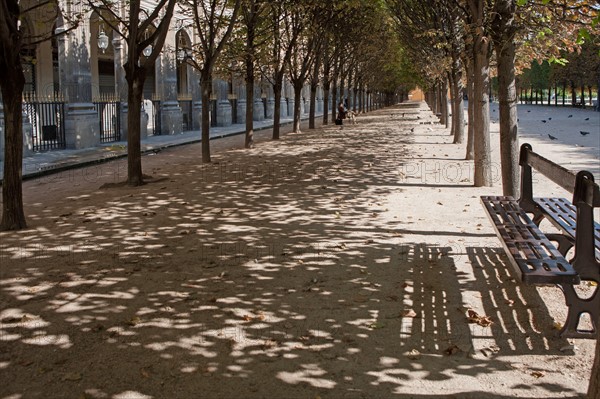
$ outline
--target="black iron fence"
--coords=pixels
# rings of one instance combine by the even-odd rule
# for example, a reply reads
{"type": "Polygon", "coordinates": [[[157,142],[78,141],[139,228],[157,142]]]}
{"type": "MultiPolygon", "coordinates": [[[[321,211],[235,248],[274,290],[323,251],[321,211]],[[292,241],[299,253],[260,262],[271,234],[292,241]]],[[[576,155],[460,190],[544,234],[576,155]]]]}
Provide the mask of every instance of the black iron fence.
{"type": "Polygon", "coordinates": [[[238,121],[237,108],[237,101],[239,101],[235,98],[230,98],[229,100],[231,105],[232,111],[232,124],[242,123],[240,122],[242,121],[238,121]]]}
{"type": "Polygon", "coordinates": [[[121,111],[120,113],[121,106],[120,102],[113,98],[103,97],[93,102],[99,118],[100,134],[100,141],[104,143],[120,141],[121,111]]]}
{"type": "Polygon", "coordinates": [[[23,111],[28,117],[33,129],[32,140],[33,151],[41,151],[65,148],[65,103],[60,96],[41,97],[25,94],[23,98],[23,111]]]}
{"type": "Polygon", "coordinates": [[[149,119],[151,119],[153,128],[153,135],[161,135],[161,101],[155,97],[152,101],[152,111],[150,116],[149,114],[149,119]]]}
{"type": "Polygon", "coordinates": [[[183,131],[188,131],[193,129],[193,105],[191,96],[179,96],[178,101],[179,105],[182,111],[182,127],[183,131]]]}

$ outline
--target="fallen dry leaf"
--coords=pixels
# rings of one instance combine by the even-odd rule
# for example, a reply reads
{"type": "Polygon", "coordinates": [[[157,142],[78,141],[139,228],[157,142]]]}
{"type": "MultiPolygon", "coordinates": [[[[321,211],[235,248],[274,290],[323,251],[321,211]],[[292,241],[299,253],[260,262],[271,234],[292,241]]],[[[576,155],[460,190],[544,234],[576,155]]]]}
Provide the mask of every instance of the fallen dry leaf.
{"type": "Polygon", "coordinates": [[[461,351],[459,347],[453,344],[454,345],[449,346],[445,351],[444,349],[444,354],[450,356],[455,354],[461,351]]]}
{"type": "Polygon", "coordinates": [[[563,324],[559,322],[554,321],[556,322],[553,323],[553,328],[557,330],[562,330],[563,326],[563,324]]]}
{"type": "Polygon", "coordinates": [[[531,374],[532,376],[536,378],[540,378],[545,376],[545,373],[540,371],[533,371],[531,374]]]}
{"type": "Polygon", "coordinates": [[[135,326],[141,322],[141,320],[138,316],[132,318],[126,323],[131,326],[135,326]]]}
{"type": "Polygon", "coordinates": [[[74,372],[72,373],[67,373],[60,379],[63,381],[77,381],[81,379],[82,377],[83,376],[79,373],[74,372]]]}
{"type": "Polygon", "coordinates": [[[478,313],[471,309],[470,308],[467,312],[467,316],[469,323],[475,323],[483,327],[487,327],[492,326],[493,322],[489,316],[482,316],[478,314],[478,313]]]}
{"type": "Polygon", "coordinates": [[[402,314],[403,317],[414,318],[418,317],[417,313],[412,309],[407,309],[403,311],[402,314]]]}
{"type": "Polygon", "coordinates": [[[406,357],[412,360],[417,360],[421,358],[421,354],[418,350],[414,349],[412,349],[405,354],[406,357]]]}

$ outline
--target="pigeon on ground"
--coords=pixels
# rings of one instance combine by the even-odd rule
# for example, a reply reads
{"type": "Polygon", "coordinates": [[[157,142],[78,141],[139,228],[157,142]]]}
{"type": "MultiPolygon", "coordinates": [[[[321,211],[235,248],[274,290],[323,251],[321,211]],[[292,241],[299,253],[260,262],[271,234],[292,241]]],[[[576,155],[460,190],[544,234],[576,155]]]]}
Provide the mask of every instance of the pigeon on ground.
{"type": "Polygon", "coordinates": [[[542,120],[543,123],[547,123],[547,121],[546,120],[542,120]]]}
{"type": "Polygon", "coordinates": [[[552,120],[552,118],[550,117],[548,117],[548,120],[552,120]]]}
{"type": "Polygon", "coordinates": [[[572,115],[568,115],[568,118],[572,118],[574,116],[572,115]]]}
{"type": "Polygon", "coordinates": [[[528,113],[532,111],[531,110],[527,110],[528,113]]]}
{"type": "Polygon", "coordinates": [[[587,121],[591,118],[588,118],[590,117],[586,118],[583,120],[587,121]]]}
{"type": "Polygon", "coordinates": [[[548,133],[548,137],[552,140],[556,140],[557,138],[556,137],[549,134],[548,133]]]}
{"type": "Polygon", "coordinates": [[[584,136],[590,134],[590,132],[586,131],[580,131],[580,134],[584,136]]]}

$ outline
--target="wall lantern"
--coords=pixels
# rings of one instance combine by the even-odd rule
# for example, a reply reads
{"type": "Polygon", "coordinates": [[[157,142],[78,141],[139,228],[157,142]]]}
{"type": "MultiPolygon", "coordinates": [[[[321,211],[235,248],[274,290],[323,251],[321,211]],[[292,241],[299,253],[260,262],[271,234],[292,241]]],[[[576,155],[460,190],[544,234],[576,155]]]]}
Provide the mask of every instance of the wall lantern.
{"type": "Polygon", "coordinates": [[[100,31],[98,35],[98,46],[102,51],[103,54],[108,47],[109,43],[109,39],[105,32],[104,31],[103,26],[100,26],[100,31]]]}

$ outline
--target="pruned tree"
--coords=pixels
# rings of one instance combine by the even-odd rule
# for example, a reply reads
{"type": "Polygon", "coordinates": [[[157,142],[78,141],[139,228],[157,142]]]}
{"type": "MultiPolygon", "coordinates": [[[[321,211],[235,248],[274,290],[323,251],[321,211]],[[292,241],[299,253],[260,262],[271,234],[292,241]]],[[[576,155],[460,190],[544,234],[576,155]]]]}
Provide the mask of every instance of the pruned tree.
{"type": "Polygon", "coordinates": [[[491,25],[493,43],[496,56],[498,72],[498,89],[499,111],[501,168],[503,195],[518,197],[519,190],[519,167],[518,163],[519,145],[518,138],[517,105],[518,101],[516,87],[515,56],[516,52],[515,37],[519,28],[515,19],[517,4],[517,0],[495,0],[494,9],[491,25]]]}
{"type": "Polygon", "coordinates": [[[127,43],[127,54],[123,66],[127,83],[127,102],[128,106],[127,121],[127,149],[128,155],[127,162],[128,168],[127,183],[131,186],[138,186],[144,184],[144,175],[142,170],[141,153],[141,112],[143,97],[143,89],[148,73],[153,67],[163,48],[174,11],[176,0],[159,0],[153,4],[154,8],[150,9],[139,0],[130,0],[124,3],[116,3],[110,0],[88,0],[90,6],[111,29],[127,43]],[[152,48],[150,54],[145,55],[143,50],[152,48]]]}
{"type": "Polygon", "coordinates": [[[0,0],[0,73],[3,77],[0,83],[4,108],[5,134],[5,163],[3,185],[2,189],[3,205],[2,220],[0,224],[0,230],[18,230],[26,227],[26,221],[24,212],[21,180],[22,174],[23,141],[22,124],[22,94],[25,83],[25,79],[20,54],[24,39],[19,26],[19,20],[21,13],[19,2],[15,0],[0,0]]]}
{"type": "Polygon", "coordinates": [[[288,63],[288,74],[294,90],[293,132],[300,132],[301,93],[302,89],[310,74],[314,61],[315,63],[316,54],[322,43],[322,38],[318,33],[316,28],[317,10],[311,3],[292,11],[296,15],[292,20],[296,26],[291,28],[301,31],[302,33],[298,35],[295,46],[291,48],[291,56],[288,63]]]}
{"type": "Polygon", "coordinates": [[[268,25],[268,13],[270,9],[269,4],[266,0],[244,0],[241,13],[241,21],[245,35],[245,43],[243,53],[244,71],[246,86],[246,106],[245,123],[246,127],[245,140],[245,148],[251,148],[255,145],[253,137],[254,131],[253,127],[254,117],[254,90],[256,78],[256,60],[260,59],[259,54],[268,41],[266,36],[268,25]]]}
{"type": "Polygon", "coordinates": [[[210,142],[210,111],[209,107],[212,90],[214,69],[220,56],[231,36],[237,21],[242,0],[179,0],[182,7],[182,13],[191,19],[193,28],[200,42],[192,44],[192,57],[186,61],[200,72],[202,104],[201,132],[202,154],[202,163],[211,163],[210,142]]]}
{"type": "MultiPolygon", "coordinates": [[[[22,175],[23,143],[22,113],[23,91],[25,84],[25,77],[23,69],[21,52],[25,44],[32,46],[51,39],[58,35],[49,28],[34,35],[25,31],[26,26],[20,22],[23,17],[29,15],[41,22],[48,22],[56,20],[61,15],[63,23],[61,35],[64,35],[77,27],[83,15],[80,4],[70,3],[70,13],[60,9],[57,1],[51,0],[34,4],[28,8],[22,9],[19,0],[0,0],[0,76],[0,86],[3,104],[5,145],[4,152],[4,173],[2,187],[2,217],[0,223],[0,230],[19,230],[27,227],[23,204],[22,175]]],[[[47,24],[50,28],[53,24],[47,24]]]]}
{"type": "Polygon", "coordinates": [[[270,2],[270,13],[271,21],[270,28],[271,42],[272,49],[267,68],[263,70],[263,74],[273,87],[274,95],[274,121],[272,138],[277,141],[280,137],[281,103],[284,78],[288,69],[293,50],[296,46],[298,39],[304,28],[302,22],[304,14],[304,8],[303,4],[292,0],[283,0],[270,2]]]}

